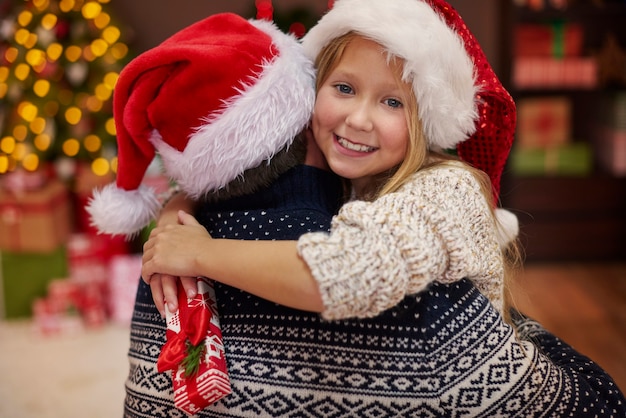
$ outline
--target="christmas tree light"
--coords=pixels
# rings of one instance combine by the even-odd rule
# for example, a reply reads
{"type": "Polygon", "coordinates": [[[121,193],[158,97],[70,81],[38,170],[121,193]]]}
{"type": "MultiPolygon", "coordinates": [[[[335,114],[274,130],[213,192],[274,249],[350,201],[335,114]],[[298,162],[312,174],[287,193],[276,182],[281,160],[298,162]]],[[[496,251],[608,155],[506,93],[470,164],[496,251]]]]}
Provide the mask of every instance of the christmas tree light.
{"type": "Polygon", "coordinates": [[[114,123],[112,117],[112,93],[120,71],[130,58],[128,48],[122,38],[122,32],[105,9],[110,0],[11,0],[1,6],[0,15],[0,175],[17,169],[36,170],[47,164],[69,159],[90,162],[95,173],[106,174],[115,164],[116,148],[114,123]]]}

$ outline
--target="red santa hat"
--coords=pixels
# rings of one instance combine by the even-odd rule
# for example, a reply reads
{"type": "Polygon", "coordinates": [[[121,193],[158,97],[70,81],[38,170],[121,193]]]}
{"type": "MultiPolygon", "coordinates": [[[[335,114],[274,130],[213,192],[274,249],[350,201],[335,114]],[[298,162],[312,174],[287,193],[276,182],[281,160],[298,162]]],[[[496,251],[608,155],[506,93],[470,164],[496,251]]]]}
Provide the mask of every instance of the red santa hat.
{"type": "Polygon", "coordinates": [[[114,118],[117,130],[118,164],[116,183],[96,191],[87,208],[93,223],[101,232],[131,236],[155,218],[161,206],[153,190],[141,184],[144,174],[157,153],[161,156],[166,173],[192,199],[222,188],[246,170],[271,159],[275,153],[289,145],[309,121],[315,98],[313,64],[304,55],[301,46],[295,37],[285,34],[269,21],[247,20],[229,12],[211,16],[180,31],[156,47],[136,57],[122,70],[114,91],[114,118]]]}
{"type": "MultiPolygon", "coordinates": [[[[349,32],[355,32],[382,45],[389,53],[404,60],[403,78],[411,84],[419,106],[419,115],[431,149],[456,149],[460,158],[489,175],[493,188],[494,205],[498,203],[501,176],[513,142],[516,120],[515,102],[499,81],[480,46],[456,10],[442,0],[336,0],[332,8],[303,38],[305,53],[313,60],[330,41],[349,32]]],[[[517,219],[512,213],[497,208],[496,213],[501,225],[499,241],[504,245],[518,235],[517,219]]]]}

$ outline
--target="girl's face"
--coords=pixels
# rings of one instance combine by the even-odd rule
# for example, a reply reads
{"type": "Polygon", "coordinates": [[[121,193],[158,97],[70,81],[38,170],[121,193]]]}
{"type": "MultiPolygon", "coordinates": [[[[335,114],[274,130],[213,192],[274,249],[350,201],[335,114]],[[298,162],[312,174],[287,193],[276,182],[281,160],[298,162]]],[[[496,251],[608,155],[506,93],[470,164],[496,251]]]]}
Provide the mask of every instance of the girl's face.
{"type": "Polygon", "coordinates": [[[350,180],[357,194],[365,191],[372,182],[375,176],[397,166],[405,158],[409,140],[408,125],[404,106],[411,91],[408,85],[398,83],[393,66],[400,66],[393,61],[388,63],[385,54],[377,43],[357,36],[347,45],[339,62],[319,88],[312,118],[312,129],[317,143],[326,158],[331,169],[337,174],[350,180]]]}

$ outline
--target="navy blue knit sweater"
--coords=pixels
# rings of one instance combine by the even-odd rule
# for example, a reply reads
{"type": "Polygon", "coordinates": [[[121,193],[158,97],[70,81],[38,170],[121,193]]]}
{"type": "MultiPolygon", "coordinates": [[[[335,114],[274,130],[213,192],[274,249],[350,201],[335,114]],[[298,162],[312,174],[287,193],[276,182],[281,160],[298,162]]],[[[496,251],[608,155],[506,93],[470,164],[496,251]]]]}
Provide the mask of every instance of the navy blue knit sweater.
{"type": "MultiPolygon", "coordinates": [[[[374,318],[365,320],[323,321],[319,315],[283,307],[230,287],[216,284],[221,325],[233,393],[199,413],[200,417],[460,417],[495,416],[626,417],[624,398],[609,376],[596,365],[547,332],[538,324],[520,315],[513,315],[521,330],[517,336],[512,327],[506,324],[483,295],[467,279],[450,285],[434,284],[423,293],[407,297],[395,307],[374,318]]],[[[241,239],[295,239],[304,232],[327,229],[341,195],[340,185],[331,174],[309,167],[297,167],[266,190],[253,195],[201,207],[196,216],[213,236],[241,239]]],[[[174,406],[169,373],[158,373],[155,366],[161,345],[165,342],[165,325],[155,308],[148,287],[141,281],[131,331],[130,365],[125,410],[126,417],[184,417],[174,406]]]]}

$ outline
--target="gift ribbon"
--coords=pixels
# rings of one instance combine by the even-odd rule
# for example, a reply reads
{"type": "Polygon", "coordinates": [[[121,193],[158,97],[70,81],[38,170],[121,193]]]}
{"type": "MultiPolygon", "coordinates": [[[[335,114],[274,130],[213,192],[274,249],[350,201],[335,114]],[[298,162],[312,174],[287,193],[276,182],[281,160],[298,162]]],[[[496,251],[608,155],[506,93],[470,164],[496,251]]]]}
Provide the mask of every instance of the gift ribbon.
{"type": "Polygon", "coordinates": [[[175,334],[171,337],[168,337],[166,342],[162,349],[157,361],[157,368],[160,373],[168,370],[176,370],[181,362],[183,361],[186,355],[187,346],[185,337],[180,334],[175,334]]]}
{"type": "Polygon", "coordinates": [[[553,53],[554,57],[559,58],[563,58],[565,55],[565,40],[566,24],[562,21],[553,22],[552,27],[554,35],[553,46],[553,53]]]}
{"type": "Polygon", "coordinates": [[[17,208],[22,212],[26,214],[39,214],[46,213],[68,201],[68,191],[59,183],[51,183],[51,184],[35,191],[31,191],[27,193],[9,193],[0,191],[0,210],[17,208]]]}
{"type": "Polygon", "coordinates": [[[187,350],[188,344],[195,346],[203,342],[209,330],[210,321],[213,314],[209,307],[207,299],[203,293],[198,292],[195,298],[191,300],[187,299],[182,283],[178,280],[178,318],[172,318],[167,322],[175,322],[174,329],[170,329],[169,324],[166,333],[167,340],[161,351],[157,363],[157,367],[159,372],[170,370],[176,371],[187,355],[187,350]],[[176,333],[176,328],[180,329],[176,333]]]}
{"type": "Polygon", "coordinates": [[[160,373],[172,369],[174,392],[174,403],[176,407],[192,414],[231,393],[219,320],[213,287],[207,278],[197,277],[198,293],[193,299],[187,299],[180,280],[177,285],[179,308],[174,314],[166,310],[167,327],[166,340],[157,361],[157,368],[160,373]]]}

